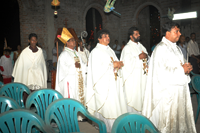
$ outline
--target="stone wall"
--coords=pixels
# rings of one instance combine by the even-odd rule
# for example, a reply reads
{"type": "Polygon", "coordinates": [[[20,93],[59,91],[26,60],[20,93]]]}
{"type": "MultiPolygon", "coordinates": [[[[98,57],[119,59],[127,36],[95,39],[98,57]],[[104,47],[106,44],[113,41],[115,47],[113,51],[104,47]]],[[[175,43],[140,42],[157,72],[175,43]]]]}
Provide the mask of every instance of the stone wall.
{"type": "MultiPolygon", "coordinates": [[[[176,13],[180,13],[181,9],[180,8],[181,4],[180,0],[175,0],[171,1],[167,0],[116,0],[115,7],[117,12],[121,13],[120,17],[113,13],[108,14],[104,13],[103,8],[105,4],[105,0],[59,0],[61,4],[58,10],[58,14],[57,18],[54,18],[54,10],[51,6],[51,0],[18,0],[19,4],[20,11],[20,15],[21,41],[22,46],[26,46],[28,43],[28,35],[33,32],[38,35],[38,42],[43,45],[47,51],[48,55],[48,59],[51,59],[52,57],[51,51],[54,46],[54,41],[57,28],[63,27],[67,24],[67,28],[74,28],[77,34],[80,35],[81,31],[86,30],[86,21],[85,19],[87,12],[90,8],[94,8],[98,10],[102,17],[103,22],[102,27],[108,29],[111,34],[111,47],[114,43],[115,39],[119,40],[119,45],[123,41],[127,41],[127,33],[128,29],[132,26],[138,26],[138,28],[145,32],[144,27],[140,23],[141,19],[140,13],[142,14],[145,8],[151,5],[157,8],[162,16],[167,15],[168,7],[176,9],[176,13]]],[[[191,24],[181,27],[182,34],[188,36],[191,32],[195,32],[197,35],[197,42],[200,43],[200,15],[198,15],[198,19],[192,19],[191,24]]],[[[200,14],[200,0],[191,0],[191,11],[198,11],[198,14],[200,14]]],[[[166,18],[161,18],[161,27],[168,19],[166,18]]],[[[142,38],[149,38],[148,34],[144,33],[142,38]]],[[[149,51],[150,44],[145,42],[145,45],[149,51]]],[[[181,23],[181,20],[176,22],[181,23]]],[[[142,17],[145,18],[145,16],[142,17]]]]}

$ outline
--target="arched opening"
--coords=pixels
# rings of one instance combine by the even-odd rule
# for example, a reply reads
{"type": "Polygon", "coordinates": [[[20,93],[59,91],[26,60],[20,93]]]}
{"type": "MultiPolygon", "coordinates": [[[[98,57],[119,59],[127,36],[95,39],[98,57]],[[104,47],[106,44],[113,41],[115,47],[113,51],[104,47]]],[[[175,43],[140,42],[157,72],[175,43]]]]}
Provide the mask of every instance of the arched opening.
{"type": "Polygon", "coordinates": [[[149,53],[151,53],[151,49],[153,45],[154,45],[159,41],[161,36],[160,21],[160,13],[158,9],[154,6],[150,5],[147,5],[140,11],[137,18],[138,26],[138,27],[140,31],[141,38],[141,42],[146,48],[149,53]]]}
{"type": "Polygon", "coordinates": [[[87,13],[86,16],[86,31],[88,32],[87,41],[94,41],[92,42],[96,41],[96,33],[100,30],[102,29],[102,18],[99,12],[94,8],[90,8],[87,13]]]}
{"type": "Polygon", "coordinates": [[[17,45],[20,45],[20,30],[19,13],[19,5],[17,0],[11,0],[7,1],[3,1],[3,4],[1,5],[5,5],[1,8],[3,8],[3,12],[2,10],[1,15],[3,19],[1,27],[2,31],[1,38],[1,43],[0,53],[2,56],[4,44],[4,39],[6,39],[7,43],[8,46],[12,48],[13,51],[17,49],[17,45]]]}

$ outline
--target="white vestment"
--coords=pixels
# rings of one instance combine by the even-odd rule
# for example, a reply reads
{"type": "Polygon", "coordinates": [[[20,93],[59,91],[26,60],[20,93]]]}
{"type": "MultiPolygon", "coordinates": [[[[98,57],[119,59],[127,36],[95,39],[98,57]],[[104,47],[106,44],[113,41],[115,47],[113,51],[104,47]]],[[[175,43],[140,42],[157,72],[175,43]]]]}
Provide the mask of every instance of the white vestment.
{"type": "Polygon", "coordinates": [[[36,89],[43,88],[47,88],[47,73],[46,64],[44,58],[42,49],[38,47],[38,51],[34,53],[32,51],[28,46],[23,50],[15,63],[15,64],[12,75],[14,78],[14,82],[19,82],[24,84],[28,86],[32,86],[30,89],[36,89]],[[33,87],[33,86],[35,86],[37,87],[33,87]]]}
{"type": "MultiPolygon", "coordinates": [[[[85,67],[85,64],[83,64],[81,59],[79,58],[80,59],[80,63],[81,67],[80,69],[75,67],[75,62],[74,58],[77,56],[78,58],[79,56],[78,52],[69,48],[65,47],[63,51],[60,55],[58,61],[57,67],[56,82],[55,90],[56,90],[62,94],[64,98],[72,98],[77,100],[80,101],[79,92],[79,86],[78,88],[79,80],[79,76],[78,78],[79,73],[78,72],[82,70],[82,77],[84,72],[85,71],[83,71],[85,67]]],[[[83,86],[83,89],[85,89],[85,86],[83,86]]],[[[84,81],[84,76],[83,79],[84,81]]]]}
{"type": "Polygon", "coordinates": [[[82,60],[82,61],[86,66],[84,71],[86,72],[83,74],[85,77],[85,84],[87,87],[87,70],[88,66],[87,68],[88,64],[88,61],[90,52],[84,47],[83,51],[80,51],[80,45],[78,48],[78,53],[82,60]]]}
{"type": "Polygon", "coordinates": [[[123,61],[124,65],[122,69],[123,81],[123,86],[126,94],[126,98],[128,106],[128,111],[131,112],[141,112],[142,110],[143,101],[144,97],[144,93],[146,88],[146,83],[147,73],[144,74],[143,65],[144,62],[140,59],[139,58],[139,54],[143,53],[142,52],[142,51],[147,54],[148,54],[145,47],[140,43],[138,41],[138,44],[130,40],[129,41],[122,51],[121,58],[120,60],[123,61]]]}
{"type": "Polygon", "coordinates": [[[78,52],[84,64],[87,64],[88,62],[89,54],[90,52],[84,47],[82,52],[80,49],[80,45],[78,48],[78,52]]]}
{"type": "Polygon", "coordinates": [[[3,55],[0,60],[0,66],[2,66],[4,70],[5,71],[1,71],[0,69],[0,73],[5,76],[10,76],[11,77],[13,69],[12,62],[12,61],[11,57],[8,58],[4,55],[3,55]]]}
{"type": "Polygon", "coordinates": [[[119,61],[118,60],[114,52],[109,46],[105,46],[101,44],[98,43],[96,47],[94,48],[90,54],[89,58],[88,69],[87,83],[86,98],[86,106],[88,107],[88,111],[93,115],[94,115],[105,122],[107,129],[108,132],[110,132],[115,119],[121,115],[122,114],[127,112],[127,109],[124,94],[122,87],[120,87],[120,82],[121,78],[118,76],[116,81],[115,79],[114,70],[112,61],[111,57],[112,57],[114,61],[119,61]]]}
{"type": "Polygon", "coordinates": [[[163,133],[195,133],[196,131],[194,121],[193,111],[191,101],[189,89],[188,84],[190,81],[190,77],[185,74],[182,65],[184,62],[184,58],[180,48],[177,47],[176,44],[171,42],[164,37],[163,37],[162,41],[158,44],[153,52],[150,62],[149,73],[148,75],[146,88],[143,107],[142,114],[151,120],[158,129],[163,133]]]}

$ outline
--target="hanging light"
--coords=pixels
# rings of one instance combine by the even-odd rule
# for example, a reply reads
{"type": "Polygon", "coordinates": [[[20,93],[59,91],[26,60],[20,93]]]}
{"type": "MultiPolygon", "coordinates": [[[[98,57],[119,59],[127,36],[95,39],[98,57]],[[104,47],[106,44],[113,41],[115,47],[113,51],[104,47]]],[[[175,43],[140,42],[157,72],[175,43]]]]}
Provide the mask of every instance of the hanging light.
{"type": "Polygon", "coordinates": [[[57,15],[56,7],[60,5],[60,4],[59,0],[53,0],[51,3],[52,6],[56,6],[55,7],[54,15],[57,15]]]}
{"type": "Polygon", "coordinates": [[[192,12],[184,13],[174,14],[173,20],[187,19],[192,18],[197,18],[197,12],[196,11],[192,12]]]}

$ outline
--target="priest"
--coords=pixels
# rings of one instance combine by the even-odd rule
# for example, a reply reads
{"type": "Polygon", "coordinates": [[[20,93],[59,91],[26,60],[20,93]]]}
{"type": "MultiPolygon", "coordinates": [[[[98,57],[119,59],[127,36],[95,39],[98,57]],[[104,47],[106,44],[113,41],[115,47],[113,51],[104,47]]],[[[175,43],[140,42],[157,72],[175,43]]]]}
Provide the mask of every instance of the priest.
{"type": "Polygon", "coordinates": [[[118,60],[114,52],[109,46],[110,41],[109,32],[108,30],[102,29],[104,30],[100,30],[97,34],[98,41],[97,45],[92,51],[89,57],[88,70],[87,82],[86,99],[86,105],[88,108],[89,112],[105,122],[107,128],[107,132],[111,132],[111,129],[114,122],[116,118],[120,116],[122,114],[127,112],[127,108],[125,102],[123,89],[121,87],[120,89],[120,84],[121,76],[119,72],[122,66],[123,66],[123,62],[118,60]]]}
{"type": "Polygon", "coordinates": [[[197,133],[195,128],[193,112],[190,95],[188,84],[190,80],[189,74],[192,69],[191,63],[184,63],[184,58],[182,53],[180,49],[176,44],[181,34],[179,25],[173,22],[168,22],[163,26],[163,30],[165,34],[160,43],[156,47],[153,52],[150,60],[149,75],[148,73],[147,83],[144,101],[142,113],[144,115],[148,118],[153,122],[160,132],[165,133],[197,133]]]}
{"type": "Polygon", "coordinates": [[[35,33],[31,33],[29,36],[28,43],[29,41],[29,46],[27,47],[23,50],[15,63],[12,75],[14,78],[14,82],[17,82],[22,83],[26,85],[33,91],[33,90],[37,90],[43,88],[47,88],[47,72],[45,60],[43,54],[42,49],[37,46],[37,36],[35,33]]]}
{"type": "Polygon", "coordinates": [[[148,54],[146,48],[139,42],[140,40],[140,35],[139,31],[137,27],[132,27],[128,30],[128,34],[130,39],[129,41],[122,51],[121,58],[120,60],[124,62],[124,67],[122,68],[123,84],[124,89],[126,94],[126,99],[128,107],[128,112],[133,112],[137,113],[137,112],[141,113],[143,104],[144,94],[146,87],[146,80],[148,72],[148,68],[147,64],[148,54]]]}
{"type": "Polygon", "coordinates": [[[83,74],[85,72],[81,71],[84,70],[85,66],[82,62],[81,58],[80,58],[78,53],[74,48],[76,45],[75,40],[71,33],[69,32],[67,28],[62,28],[62,34],[57,36],[59,40],[61,40],[64,44],[65,45],[64,49],[60,55],[58,60],[56,78],[56,83],[55,90],[56,90],[62,94],[64,98],[71,98],[75,99],[79,101],[84,105],[85,105],[85,98],[84,90],[85,88],[83,74]]]}

